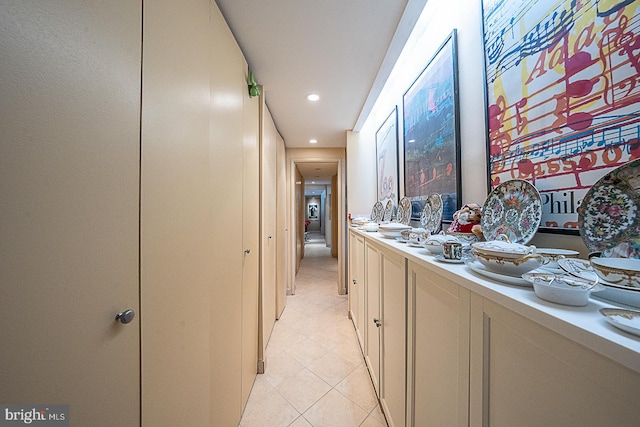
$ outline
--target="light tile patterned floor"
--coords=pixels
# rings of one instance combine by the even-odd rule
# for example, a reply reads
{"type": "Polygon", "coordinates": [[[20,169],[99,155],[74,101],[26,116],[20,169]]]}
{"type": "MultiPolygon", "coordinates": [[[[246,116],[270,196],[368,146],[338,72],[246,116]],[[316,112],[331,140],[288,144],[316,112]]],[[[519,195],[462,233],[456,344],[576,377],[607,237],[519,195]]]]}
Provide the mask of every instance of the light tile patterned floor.
{"type": "Polygon", "coordinates": [[[296,279],[296,294],[288,297],[286,308],[280,320],[276,322],[267,348],[265,373],[257,377],[240,423],[240,427],[309,427],[387,427],[386,423],[377,401],[351,321],[347,313],[347,296],[337,295],[337,260],[331,256],[322,236],[312,235],[310,241],[305,246],[305,256],[296,279]]]}

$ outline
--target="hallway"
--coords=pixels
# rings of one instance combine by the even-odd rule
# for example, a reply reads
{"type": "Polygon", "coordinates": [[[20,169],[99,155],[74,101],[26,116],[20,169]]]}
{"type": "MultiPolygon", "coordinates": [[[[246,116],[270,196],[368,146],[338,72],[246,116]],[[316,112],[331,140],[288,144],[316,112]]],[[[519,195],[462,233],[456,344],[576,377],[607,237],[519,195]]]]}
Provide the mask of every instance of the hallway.
{"type": "Polygon", "coordinates": [[[380,410],[370,378],[359,347],[352,323],[347,314],[347,296],[337,295],[337,260],[332,258],[322,235],[312,234],[305,246],[305,255],[296,279],[296,295],[288,296],[286,308],[280,320],[276,322],[267,349],[265,374],[257,376],[240,424],[244,427],[312,426],[317,427],[385,427],[386,423],[380,410]]]}

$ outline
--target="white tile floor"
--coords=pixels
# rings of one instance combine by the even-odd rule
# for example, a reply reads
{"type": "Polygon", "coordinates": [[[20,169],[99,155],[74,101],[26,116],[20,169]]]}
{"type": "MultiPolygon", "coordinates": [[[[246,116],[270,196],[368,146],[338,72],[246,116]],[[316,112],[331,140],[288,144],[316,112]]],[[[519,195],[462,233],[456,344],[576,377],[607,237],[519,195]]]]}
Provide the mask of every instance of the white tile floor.
{"type": "Polygon", "coordinates": [[[322,236],[312,235],[305,247],[305,255],[296,279],[296,294],[288,297],[285,311],[274,327],[266,352],[266,372],[257,377],[240,423],[242,427],[312,426],[317,427],[387,427],[381,411],[350,319],[347,313],[347,296],[337,295],[337,260],[331,256],[322,236]]]}

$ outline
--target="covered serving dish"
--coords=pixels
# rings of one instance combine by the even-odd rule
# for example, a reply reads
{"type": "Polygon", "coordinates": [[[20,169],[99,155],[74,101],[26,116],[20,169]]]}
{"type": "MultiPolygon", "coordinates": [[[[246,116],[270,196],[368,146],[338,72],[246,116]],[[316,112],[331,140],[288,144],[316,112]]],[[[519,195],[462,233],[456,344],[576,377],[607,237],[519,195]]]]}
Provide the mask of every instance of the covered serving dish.
{"type": "Polygon", "coordinates": [[[473,243],[471,249],[473,255],[486,269],[496,273],[511,276],[518,277],[543,265],[546,261],[544,257],[536,252],[536,246],[527,246],[522,244],[499,240],[473,243]]]}

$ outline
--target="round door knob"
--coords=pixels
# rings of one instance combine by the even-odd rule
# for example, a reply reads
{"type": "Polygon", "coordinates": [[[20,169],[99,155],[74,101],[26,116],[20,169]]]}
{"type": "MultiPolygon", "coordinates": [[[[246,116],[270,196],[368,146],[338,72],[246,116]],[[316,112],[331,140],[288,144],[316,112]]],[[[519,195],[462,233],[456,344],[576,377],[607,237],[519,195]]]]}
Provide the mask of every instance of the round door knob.
{"type": "Polygon", "coordinates": [[[135,313],[133,309],[128,309],[118,314],[117,314],[115,318],[118,322],[119,321],[124,324],[127,324],[133,321],[135,317],[135,313]]]}

